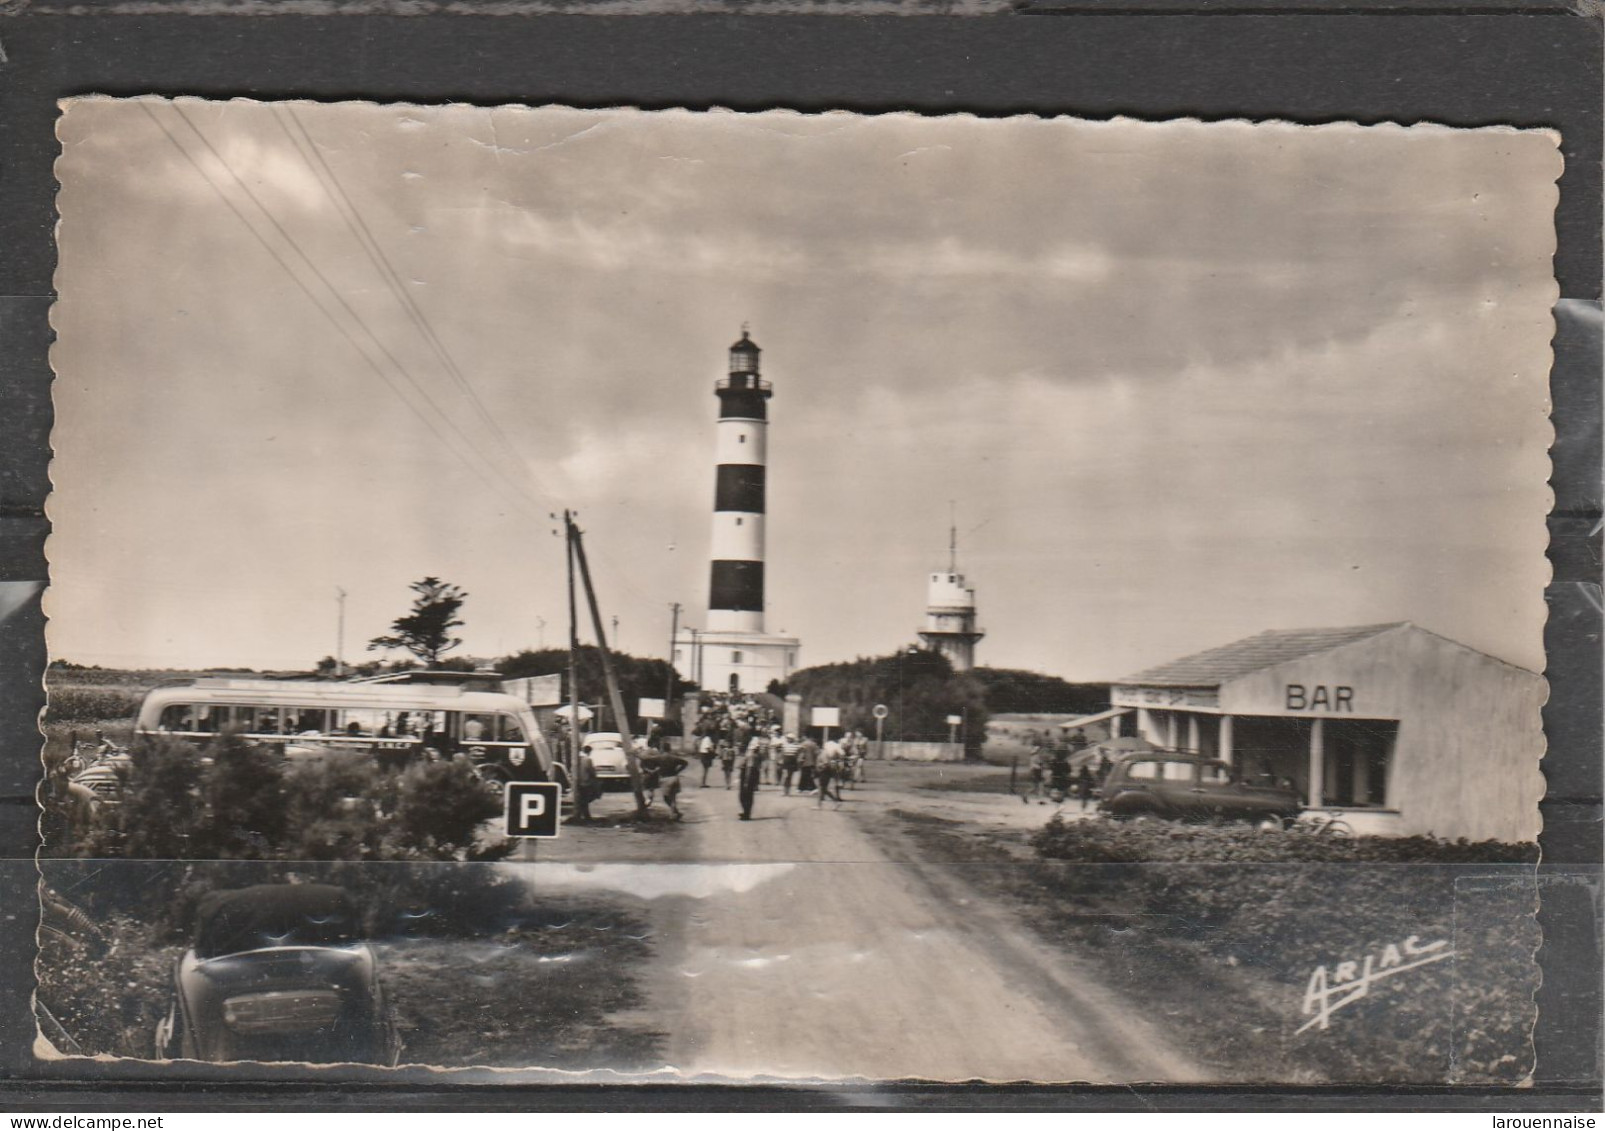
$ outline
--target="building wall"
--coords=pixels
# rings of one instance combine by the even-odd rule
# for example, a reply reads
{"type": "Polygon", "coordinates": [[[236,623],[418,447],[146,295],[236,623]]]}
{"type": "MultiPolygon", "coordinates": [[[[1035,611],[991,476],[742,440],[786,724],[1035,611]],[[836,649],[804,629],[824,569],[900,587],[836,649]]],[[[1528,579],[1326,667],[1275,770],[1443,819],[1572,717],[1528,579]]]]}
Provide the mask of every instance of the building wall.
{"type": "Polygon", "coordinates": [[[702,632],[695,639],[683,634],[676,642],[674,662],[677,671],[685,678],[696,678],[698,662],[696,652],[700,651],[700,686],[709,691],[722,693],[728,690],[730,675],[738,675],[740,691],[748,693],[764,692],[772,680],[787,680],[796,667],[799,645],[797,638],[748,633],[702,632]],[[740,652],[740,661],[733,657],[740,652]]]}
{"type": "Polygon", "coordinates": [[[1540,827],[1537,807],[1545,786],[1538,766],[1544,747],[1540,710],[1546,694],[1543,678],[1412,626],[1402,627],[1348,646],[1267,669],[1221,686],[1220,709],[1229,714],[1338,719],[1395,719],[1399,724],[1387,791],[1387,808],[1399,811],[1396,832],[1510,841],[1535,841],[1540,827]]]}
{"type": "MultiPolygon", "coordinates": [[[[965,749],[962,743],[885,741],[881,745],[884,751],[876,756],[892,761],[949,762],[963,762],[965,749]]],[[[872,755],[876,754],[872,743],[872,755]]]]}

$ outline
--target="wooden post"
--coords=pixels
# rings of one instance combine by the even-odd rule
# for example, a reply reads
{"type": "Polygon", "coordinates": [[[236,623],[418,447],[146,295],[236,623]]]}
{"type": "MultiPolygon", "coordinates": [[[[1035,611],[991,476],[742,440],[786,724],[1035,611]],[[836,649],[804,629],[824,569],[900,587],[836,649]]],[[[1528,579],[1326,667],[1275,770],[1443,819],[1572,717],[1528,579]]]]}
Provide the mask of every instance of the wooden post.
{"type": "Polygon", "coordinates": [[[615,675],[602,619],[581,537],[582,533],[565,511],[565,521],[586,594],[597,641],[606,689],[625,753],[638,815],[644,817],[647,811],[647,805],[639,762],[623,701],[615,675]]]}
{"type": "Polygon", "coordinates": [[[675,679],[675,665],[674,658],[678,632],[678,620],[681,607],[680,602],[674,602],[671,606],[672,613],[671,630],[669,641],[668,669],[664,699],[664,712],[666,721],[670,710],[670,704],[674,701],[673,690],[675,679]]]}
{"type": "MultiPolygon", "coordinates": [[[[584,795],[580,772],[581,744],[578,686],[578,639],[573,540],[567,537],[566,547],[569,624],[569,652],[568,663],[569,697],[569,784],[574,793],[574,810],[576,816],[590,820],[589,801],[584,795]]],[[[564,521],[568,523],[568,511],[564,521]]]]}

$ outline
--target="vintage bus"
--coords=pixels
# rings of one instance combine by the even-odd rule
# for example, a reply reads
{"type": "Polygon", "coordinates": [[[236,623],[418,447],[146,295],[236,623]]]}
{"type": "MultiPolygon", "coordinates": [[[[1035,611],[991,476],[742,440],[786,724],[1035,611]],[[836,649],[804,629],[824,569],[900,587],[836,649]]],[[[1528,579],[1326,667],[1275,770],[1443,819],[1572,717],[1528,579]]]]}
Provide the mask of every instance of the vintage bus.
{"type": "Polygon", "coordinates": [[[278,746],[289,760],[312,758],[331,750],[367,752],[383,765],[403,765],[415,759],[468,757],[488,788],[500,792],[504,782],[554,780],[553,758],[529,706],[515,696],[458,685],[199,678],[179,685],[157,687],[146,695],[136,723],[136,734],[180,739],[202,745],[231,730],[250,742],[278,746]]]}

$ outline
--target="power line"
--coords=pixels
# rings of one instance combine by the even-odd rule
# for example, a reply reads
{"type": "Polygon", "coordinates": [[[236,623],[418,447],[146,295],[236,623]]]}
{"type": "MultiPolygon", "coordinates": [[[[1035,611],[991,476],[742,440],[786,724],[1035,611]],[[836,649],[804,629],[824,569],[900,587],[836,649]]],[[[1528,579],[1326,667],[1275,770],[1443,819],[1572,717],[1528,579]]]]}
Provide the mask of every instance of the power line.
{"type": "MultiPolygon", "coordinates": [[[[424,411],[406,397],[390,376],[298,274],[266,237],[246,216],[161,120],[148,103],[141,101],[140,105],[171,143],[308,298],[389,388],[419,419],[437,440],[479,478],[485,479],[484,473],[453,445],[424,411]]],[[[173,103],[173,109],[318,280],[439,417],[457,435],[484,461],[484,456],[428,395],[384,346],[299,246],[179,107],[173,103]]],[[[524,503],[530,502],[517,484],[512,484],[518,496],[514,501],[524,503]]]]}
{"type": "MultiPolygon", "coordinates": [[[[317,267],[310,257],[235,171],[177,103],[172,106],[178,115],[285,241],[398,372],[451,430],[494,472],[502,477],[516,492],[528,498],[523,488],[490,460],[473,441],[439,405],[396,357],[317,267]]],[[[530,498],[531,503],[539,508],[542,504],[530,498]]]]}
{"type": "Polygon", "coordinates": [[[348,228],[422,337],[466,397],[489,434],[495,438],[516,466],[523,468],[517,450],[483,402],[470,380],[452,356],[397,271],[293,107],[274,107],[275,118],[302,158],[336,206],[348,228]],[[293,122],[301,137],[290,129],[289,122],[293,122]]]}

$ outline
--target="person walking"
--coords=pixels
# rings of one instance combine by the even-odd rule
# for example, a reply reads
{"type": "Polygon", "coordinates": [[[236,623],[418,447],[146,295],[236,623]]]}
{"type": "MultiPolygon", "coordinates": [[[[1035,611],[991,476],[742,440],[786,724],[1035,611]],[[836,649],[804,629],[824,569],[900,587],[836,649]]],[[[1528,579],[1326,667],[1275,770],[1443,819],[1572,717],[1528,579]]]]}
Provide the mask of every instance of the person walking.
{"type": "Polygon", "coordinates": [[[712,736],[704,732],[698,741],[697,749],[698,757],[702,767],[702,773],[700,786],[704,788],[708,785],[708,778],[715,759],[715,744],[712,736]]]}
{"type": "Polygon", "coordinates": [[[650,749],[641,759],[643,772],[650,775],[675,821],[683,819],[678,806],[678,799],[681,789],[680,773],[689,765],[687,759],[668,751],[650,749]]]}
{"type": "Polygon", "coordinates": [[[741,810],[739,820],[752,820],[752,810],[759,785],[766,749],[766,745],[760,737],[754,736],[738,760],[738,771],[739,783],[738,798],[741,810]]]}
{"type": "Polygon", "coordinates": [[[737,753],[737,749],[731,738],[722,735],[715,746],[722,772],[725,790],[729,790],[733,779],[737,753]]]}
{"type": "Polygon", "coordinates": [[[1028,797],[1038,799],[1040,803],[1045,791],[1046,761],[1042,746],[1038,744],[1033,746],[1029,761],[1028,776],[1031,784],[1028,797]]]}
{"type": "Polygon", "coordinates": [[[1057,746],[1052,752],[1047,770],[1049,785],[1049,796],[1052,801],[1062,804],[1070,794],[1072,786],[1072,776],[1068,750],[1057,746]]]}
{"type": "Polygon", "coordinates": [[[871,745],[869,740],[862,730],[855,730],[853,738],[856,762],[855,771],[855,781],[861,784],[867,783],[867,763],[869,759],[871,745]]]}
{"type": "Polygon", "coordinates": [[[820,751],[817,743],[810,736],[805,736],[799,746],[798,755],[798,765],[799,775],[797,785],[798,792],[804,794],[811,793],[815,787],[815,775],[820,751]]]}
{"type": "Polygon", "coordinates": [[[786,735],[781,748],[779,772],[783,795],[790,796],[799,763],[800,746],[794,735],[786,735]]]}
{"type": "Polygon", "coordinates": [[[1084,812],[1091,802],[1096,782],[1093,772],[1088,764],[1083,763],[1079,770],[1076,780],[1077,792],[1081,804],[1081,808],[1084,812]]]}
{"type": "Polygon", "coordinates": [[[768,746],[766,753],[766,779],[769,784],[780,785],[782,761],[785,745],[785,738],[778,723],[769,727],[768,746]]]}
{"type": "Polygon", "coordinates": [[[842,802],[839,786],[835,784],[843,769],[844,757],[840,743],[833,738],[826,741],[817,765],[818,795],[817,806],[821,808],[827,798],[834,800],[839,809],[842,802]]]}
{"type": "Polygon", "coordinates": [[[574,798],[576,818],[587,822],[591,819],[590,804],[601,796],[601,788],[591,752],[590,744],[585,744],[576,757],[574,791],[574,798]]]}

